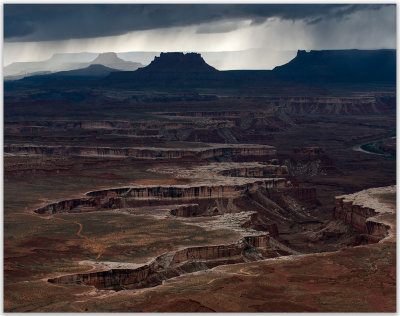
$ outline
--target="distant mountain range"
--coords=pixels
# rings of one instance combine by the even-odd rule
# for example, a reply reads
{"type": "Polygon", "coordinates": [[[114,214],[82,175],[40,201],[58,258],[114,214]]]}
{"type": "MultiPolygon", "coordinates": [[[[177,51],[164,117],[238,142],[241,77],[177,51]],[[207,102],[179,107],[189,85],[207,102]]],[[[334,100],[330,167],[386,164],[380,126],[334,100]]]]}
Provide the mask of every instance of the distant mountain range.
{"type": "Polygon", "coordinates": [[[118,57],[116,53],[111,52],[109,53],[96,54],[92,53],[64,54],[56,54],[46,61],[38,62],[23,62],[13,63],[3,68],[5,80],[17,80],[22,78],[41,74],[80,69],[86,68],[92,65],[99,64],[111,68],[124,71],[132,71],[144,66],[140,63],[124,60],[118,57]]]}
{"type": "Polygon", "coordinates": [[[108,86],[116,86],[123,88],[169,87],[174,88],[235,88],[264,87],[281,83],[290,84],[306,84],[320,85],[338,83],[396,83],[396,50],[345,50],[313,51],[307,52],[299,50],[296,57],[286,64],[275,68],[271,71],[267,70],[244,70],[218,71],[214,68],[206,64],[199,54],[167,53],[162,53],[160,57],[156,57],[151,64],[134,72],[126,72],[112,73],[101,81],[108,86]]]}
{"type": "MultiPolygon", "coordinates": [[[[76,77],[95,77],[95,78],[108,76],[109,74],[113,72],[118,72],[122,70],[119,70],[107,67],[101,64],[91,64],[91,65],[85,68],[78,69],[69,71],[63,71],[39,76],[39,77],[46,78],[53,78],[76,77]]],[[[34,79],[37,79],[37,75],[36,78],[34,79]]]]}
{"type": "Polygon", "coordinates": [[[146,67],[140,68],[135,71],[117,71],[116,67],[128,63],[117,57],[115,53],[100,54],[91,64],[96,63],[106,66],[92,66],[81,70],[68,71],[26,78],[7,85],[4,87],[31,86],[38,86],[41,82],[45,81],[53,86],[57,86],[56,80],[62,88],[71,85],[77,85],[76,80],[80,81],[79,86],[122,89],[136,89],[140,90],[157,89],[193,90],[200,89],[238,89],[247,91],[265,89],[284,89],[285,87],[304,86],[326,87],[333,84],[342,84],[346,85],[371,83],[376,84],[396,84],[396,50],[339,50],[313,51],[307,52],[299,50],[296,57],[286,64],[270,70],[243,70],[219,71],[207,64],[199,53],[162,53],[157,57],[146,67]],[[84,77],[88,79],[85,83],[84,77]]]}
{"type": "Polygon", "coordinates": [[[32,88],[56,88],[54,89],[89,87],[95,85],[96,85],[99,79],[107,77],[110,73],[123,71],[111,68],[110,68],[100,64],[92,64],[85,68],[78,69],[67,71],[62,71],[48,74],[44,74],[29,76],[19,80],[13,81],[5,81],[5,90],[7,87],[32,88]]]}
{"type": "Polygon", "coordinates": [[[84,53],[79,53],[75,54],[55,54],[49,59],[44,61],[34,62],[16,62],[6,66],[3,69],[3,74],[6,80],[9,79],[18,78],[20,79],[26,76],[34,75],[43,72],[49,73],[53,72],[83,68],[87,67],[90,62],[96,58],[98,54],[84,53]]]}
{"type": "MultiPolygon", "coordinates": [[[[256,49],[251,49],[235,51],[201,52],[201,55],[208,64],[219,70],[246,69],[271,69],[275,66],[285,64],[296,56],[296,51],[290,50],[276,50],[272,48],[267,50],[258,48],[256,49]]],[[[16,62],[4,67],[3,72],[9,81],[18,79],[41,72],[53,72],[78,69],[86,67],[98,57],[100,53],[83,52],[79,53],[56,53],[48,60],[37,62],[16,62]]],[[[118,52],[116,56],[125,61],[129,61],[146,65],[150,64],[153,59],[161,53],[156,51],[151,52],[141,51],[133,52],[118,52]]],[[[112,68],[109,64],[107,66],[112,68]]]]}

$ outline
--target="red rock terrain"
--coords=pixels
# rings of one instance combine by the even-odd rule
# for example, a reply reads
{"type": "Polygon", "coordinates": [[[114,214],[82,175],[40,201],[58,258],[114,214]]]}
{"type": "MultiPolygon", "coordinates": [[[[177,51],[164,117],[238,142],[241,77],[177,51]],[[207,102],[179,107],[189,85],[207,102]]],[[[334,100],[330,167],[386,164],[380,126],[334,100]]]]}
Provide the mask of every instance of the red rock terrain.
{"type": "MultiPolygon", "coordinates": [[[[5,212],[4,263],[5,311],[110,312],[164,311],[169,312],[201,311],[236,312],[353,312],[393,312],[395,308],[395,259],[394,218],[393,205],[393,187],[388,192],[361,190],[395,183],[395,161],[383,156],[366,154],[352,149],[358,144],[389,137],[393,128],[393,96],[369,93],[344,97],[215,97],[202,101],[154,101],[130,103],[136,96],[121,90],[115,103],[122,106],[107,113],[107,105],[99,105],[100,117],[82,105],[77,106],[77,111],[83,111],[78,120],[65,117],[55,120],[20,103],[9,102],[8,116],[24,108],[24,120],[7,119],[5,123],[5,212]]],[[[44,101],[31,106],[42,108],[44,101]]]]}
{"type": "MultiPolygon", "coordinates": [[[[171,280],[156,289],[132,294],[111,295],[105,298],[101,305],[113,306],[113,311],[173,311],[188,312],[192,311],[245,312],[326,312],[338,311],[343,312],[392,312],[396,311],[395,300],[396,275],[395,260],[395,239],[386,238],[377,244],[349,248],[345,248],[339,251],[277,259],[218,267],[208,272],[201,272],[192,276],[185,276],[171,280]],[[174,295],[175,290],[180,292],[179,296],[174,295]]],[[[391,229],[394,229],[395,221],[394,205],[379,204],[391,214],[391,229]]],[[[375,199],[380,199],[384,191],[393,195],[395,191],[393,187],[375,190],[376,195],[375,199]]],[[[95,298],[85,302],[89,312],[93,307],[95,298]]],[[[377,208],[374,213],[380,213],[377,208]]]]}

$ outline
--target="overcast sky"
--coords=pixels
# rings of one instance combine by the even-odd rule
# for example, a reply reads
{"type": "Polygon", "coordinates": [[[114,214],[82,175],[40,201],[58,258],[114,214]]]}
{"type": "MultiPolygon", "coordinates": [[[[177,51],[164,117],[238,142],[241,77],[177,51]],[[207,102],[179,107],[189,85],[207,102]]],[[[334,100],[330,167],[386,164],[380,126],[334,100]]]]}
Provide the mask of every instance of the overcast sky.
{"type": "Polygon", "coordinates": [[[4,65],[16,61],[32,61],[48,59],[55,52],[69,52],[186,51],[208,52],[235,51],[249,51],[241,54],[240,65],[235,63],[235,58],[229,58],[222,68],[227,69],[247,68],[252,69],[274,67],[279,61],[279,51],[295,51],[299,49],[372,49],[396,47],[396,6],[380,4],[338,4],[334,5],[320,4],[183,4],[122,4],[118,5],[98,4],[66,4],[60,5],[4,4],[4,65]],[[269,51],[265,55],[265,61],[260,51],[269,51]]]}

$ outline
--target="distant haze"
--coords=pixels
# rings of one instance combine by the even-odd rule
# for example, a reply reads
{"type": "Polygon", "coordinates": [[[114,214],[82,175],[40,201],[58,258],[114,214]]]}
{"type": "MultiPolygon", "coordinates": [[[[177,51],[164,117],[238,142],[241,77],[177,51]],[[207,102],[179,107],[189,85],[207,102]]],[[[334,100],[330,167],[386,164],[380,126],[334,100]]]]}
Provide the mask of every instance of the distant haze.
{"type": "MultiPolygon", "coordinates": [[[[226,52],[200,52],[201,55],[208,64],[219,70],[242,69],[272,69],[276,66],[284,64],[288,62],[296,56],[296,51],[269,51],[258,49],[250,50],[226,52]],[[250,64],[249,60],[258,61],[250,64]]],[[[83,52],[81,53],[70,53],[56,54],[41,62],[49,66],[45,70],[58,70],[75,69],[74,65],[78,65],[78,63],[86,63],[90,62],[95,63],[95,58],[100,54],[83,52]],[[73,67],[59,69],[55,66],[65,62],[73,67]]],[[[123,52],[117,54],[122,60],[136,62],[146,66],[153,60],[155,56],[159,56],[161,52],[123,52]]],[[[6,75],[11,75],[7,72],[10,66],[6,66],[6,75]]],[[[14,64],[10,67],[15,68],[18,65],[14,64]]],[[[25,63],[23,67],[27,66],[25,63]]],[[[107,64],[111,67],[113,65],[107,64]]],[[[16,74],[13,72],[10,74],[16,74]]],[[[21,71],[20,69],[17,73],[21,71]]]]}
{"type": "Polygon", "coordinates": [[[329,5],[310,4],[306,5],[273,4],[241,5],[141,5],[137,4],[121,5],[39,5],[5,4],[4,9],[4,66],[14,62],[47,60],[55,53],[72,53],[89,52],[94,53],[117,52],[122,59],[148,64],[158,52],[200,52],[206,61],[214,67],[221,70],[234,69],[270,69],[287,62],[294,57],[298,49],[313,50],[336,49],[363,49],[396,48],[396,5],[379,5],[373,4],[355,5],[351,4],[329,5]],[[127,52],[136,52],[137,61],[132,57],[136,55],[127,52]]]}

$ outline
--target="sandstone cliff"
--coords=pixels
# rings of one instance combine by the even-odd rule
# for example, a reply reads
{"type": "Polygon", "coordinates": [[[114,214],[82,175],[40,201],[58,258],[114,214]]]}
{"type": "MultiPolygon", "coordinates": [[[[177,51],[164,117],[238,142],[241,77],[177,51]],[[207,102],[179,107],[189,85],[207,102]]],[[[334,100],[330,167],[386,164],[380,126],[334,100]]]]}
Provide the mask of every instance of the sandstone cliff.
{"type": "MultiPolygon", "coordinates": [[[[64,212],[71,212],[94,211],[102,209],[106,209],[121,208],[125,205],[132,206],[138,205],[137,201],[161,200],[164,202],[168,201],[181,200],[212,199],[238,197],[249,192],[254,192],[261,188],[283,188],[286,184],[286,180],[282,178],[273,178],[247,183],[242,185],[192,186],[188,185],[184,186],[143,186],[119,188],[88,192],[84,198],[67,200],[52,203],[35,210],[37,214],[52,214],[64,212]]],[[[176,213],[184,214],[189,213],[194,215],[200,212],[195,206],[188,209],[177,209],[176,213]]]]}
{"type": "Polygon", "coordinates": [[[361,191],[353,194],[335,197],[335,202],[334,217],[342,220],[353,227],[356,231],[367,234],[371,242],[376,242],[380,240],[385,240],[394,236],[395,221],[392,219],[395,215],[395,210],[386,204],[378,201],[377,196],[384,194],[394,194],[396,191],[396,186],[389,186],[391,187],[375,188],[361,191]]]}
{"type": "Polygon", "coordinates": [[[4,146],[4,152],[9,154],[24,155],[70,155],[81,156],[128,157],[139,159],[179,159],[184,158],[213,159],[219,157],[229,157],[234,159],[258,157],[270,158],[276,154],[276,150],[272,146],[250,145],[237,145],[231,144],[219,145],[215,145],[203,148],[184,149],[180,149],[144,147],[126,147],[122,148],[106,147],[93,147],[71,146],[46,146],[12,144],[4,146]]]}
{"type": "Polygon", "coordinates": [[[271,249],[268,235],[260,235],[258,236],[247,236],[233,244],[227,245],[207,246],[187,248],[170,253],[166,253],[156,258],[150,263],[135,269],[113,269],[105,271],[67,275],[50,279],[47,282],[59,284],[81,284],[93,286],[99,289],[119,290],[124,289],[134,289],[155,286],[161,284],[163,280],[178,276],[182,274],[208,269],[219,265],[237,263],[255,259],[254,252],[259,252],[259,259],[266,255],[270,256],[274,256],[274,252],[265,252],[266,247],[271,249]],[[249,251],[249,255],[245,254],[249,251]]]}

